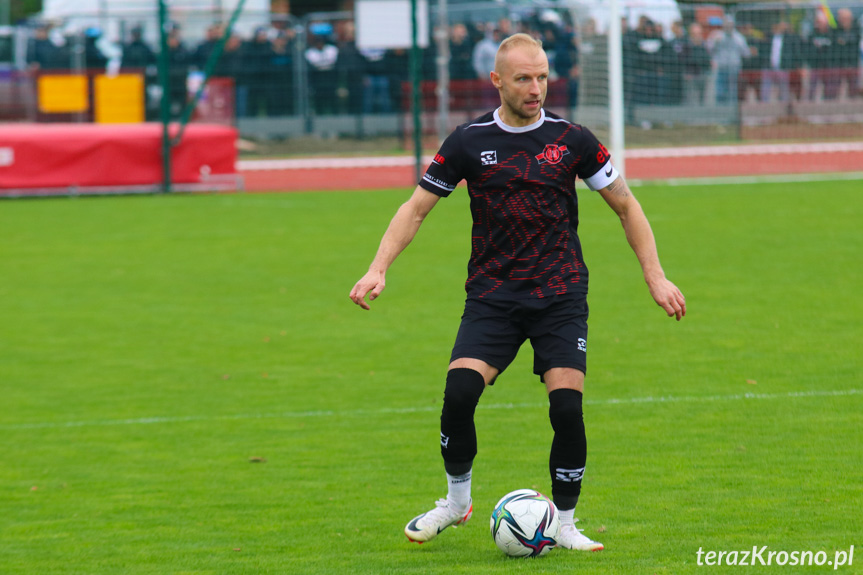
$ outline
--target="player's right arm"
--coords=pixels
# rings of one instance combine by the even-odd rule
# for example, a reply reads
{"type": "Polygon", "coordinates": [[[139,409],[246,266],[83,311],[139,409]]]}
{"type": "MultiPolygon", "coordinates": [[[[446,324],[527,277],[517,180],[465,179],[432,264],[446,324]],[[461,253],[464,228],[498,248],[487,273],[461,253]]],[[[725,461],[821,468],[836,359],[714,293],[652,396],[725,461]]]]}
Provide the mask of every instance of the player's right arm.
{"type": "Polygon", "coordinates": [[[382,239],[374,259],[367,272],[355,285],[350,293],[351,300],[365,310],[371,309],[365,298],[368,294],[369,301],[375,300],[385,288],[385,276],[387,271],[398,256],[412,241],[425,218],[441,197],[418,186],[417,186],[410,199],[401,206],[392,219],[382,239]]]}

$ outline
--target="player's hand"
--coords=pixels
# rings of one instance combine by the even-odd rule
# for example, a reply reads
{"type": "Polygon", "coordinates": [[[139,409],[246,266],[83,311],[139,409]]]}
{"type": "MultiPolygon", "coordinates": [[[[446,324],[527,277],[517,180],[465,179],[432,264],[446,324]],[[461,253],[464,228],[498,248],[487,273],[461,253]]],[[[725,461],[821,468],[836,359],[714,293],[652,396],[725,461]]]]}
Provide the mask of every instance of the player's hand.
{"type": "Polygon", "coordinates": [[[676,317],[677,321],[681,320],[686,314],[686,305],[685,298],[681,291],[672,282],[662,277],[661,279],[648,284],[651,295],[659,306],[663,308],[669,317],[676,317]]]}
{"type": "Polygon", "coordinates": [[[373,301],[379,296],[386,286],[384,273],[370,270],[357,282],[351,291],[349,296],[354,303],[366,310],[370,310],[370,304],[365,300],[367,294],[369,301],[373,301]]]}

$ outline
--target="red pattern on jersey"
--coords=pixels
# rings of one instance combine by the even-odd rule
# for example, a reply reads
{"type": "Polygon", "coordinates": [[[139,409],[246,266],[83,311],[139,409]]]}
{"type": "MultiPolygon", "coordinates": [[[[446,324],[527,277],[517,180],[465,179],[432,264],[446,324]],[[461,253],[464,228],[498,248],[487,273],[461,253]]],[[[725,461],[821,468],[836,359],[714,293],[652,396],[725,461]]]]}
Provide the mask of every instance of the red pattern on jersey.
{"type": "MultiPolygon", "coordinates": [[[[505,284],[523,286],[530,297],[540,298],[569,293],[581,280],[582,264],[572,239],[568,204],[565,191],[549,184],[559,177],[568,180],[568,169],[561,175],[560,155],[555,162],[540,161],[546,157],[546,151],[539,155],[520,152],[488,169],[472,188],[474,229],[485,229],[485,236],[474,236],[471,262],[475,272],[467,278],[466,286],[484,283],[490,287],[477,297],[488,297],[505,284]],[[501,188],[482,185],[505,173],[510,177],[501,188]]],[[[550,145],[544,149],[558,149],[567,147],[550,145]]]]}
{"type": "Polygon", "coordinates": [[[598,158],[608,158],[608,152],[587,129],[545,111],[544,121],[534,128],[515,132],[502,127],[492,113],[488,113],[467,124],[458,127],[443,144],[439,153],[447,158],[445,164],[432,163],[420,185],[427,190],[446,197],[462,179],[467,180],[473,221],[471,253],[465,287],[469,297],[510,300],[542,298],[587,291],[588,271],[583,262],[578,233],[578,204],[575,188],[576,177],[586,178],[596,174],[605,162],[598,162],[598,158]]]}

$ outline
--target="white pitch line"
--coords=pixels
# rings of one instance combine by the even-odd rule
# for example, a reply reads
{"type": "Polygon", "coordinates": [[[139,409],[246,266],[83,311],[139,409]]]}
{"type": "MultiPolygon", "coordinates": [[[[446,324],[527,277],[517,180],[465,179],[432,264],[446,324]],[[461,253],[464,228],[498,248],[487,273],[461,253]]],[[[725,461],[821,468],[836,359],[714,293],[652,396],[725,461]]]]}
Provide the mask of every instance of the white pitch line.
{"type": "MultiPolygon", "coordinates": [[[[125,419],[5,424],[0,424],[0,430],[62,429],[86,427],[143,425],[208,421],[342,417],[350,417],[392,414],[409,414],[435,412],[441,410],[439,404],[421,407],[388,408],[347,410],[320,410],[213,416],[160,416],[125,419]]],[[[781,393],[752,393],[699,396],[652,396],[585,400],[585,405],[604,406],[658,404],[723,402],[727,401],[772,400],[819,397],[838,397],[863,395],[863,389],[849,389],[847,390],[817,390],[781,393]]],[[[506,410],[547,407],[547,403],[493,403],[478,405],[479,410],[506,410]]]]}
{"type": "Polygon", "coordinates": [[[652,186],[699,186],[724,185],[750,185],[776,183],[798,183],[836,181],[850,181],[863,180],[863,172],[845,172],[841,173],[818,173],[796,174],[769,174],[746,176],[728,176],[706,177],[659,179],[638,179],[626,180],[631,187],[652,186]]]}

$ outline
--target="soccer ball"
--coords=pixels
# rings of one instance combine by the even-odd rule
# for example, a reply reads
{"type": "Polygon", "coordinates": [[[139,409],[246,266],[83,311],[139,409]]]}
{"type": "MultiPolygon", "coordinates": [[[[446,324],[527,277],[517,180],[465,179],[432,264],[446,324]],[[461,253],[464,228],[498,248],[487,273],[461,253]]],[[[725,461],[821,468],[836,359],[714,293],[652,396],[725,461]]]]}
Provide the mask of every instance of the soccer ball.
{"type": "Polygon", "coordinates": [[[530,489],[521,489],[509,493],[499,500],[491,516],[490,527],[495,544],[506,554],[513,557],[538,557],[546,554],[555,547],[560,527],[559,513],[553,502],[537,491],[530,489]]]}

